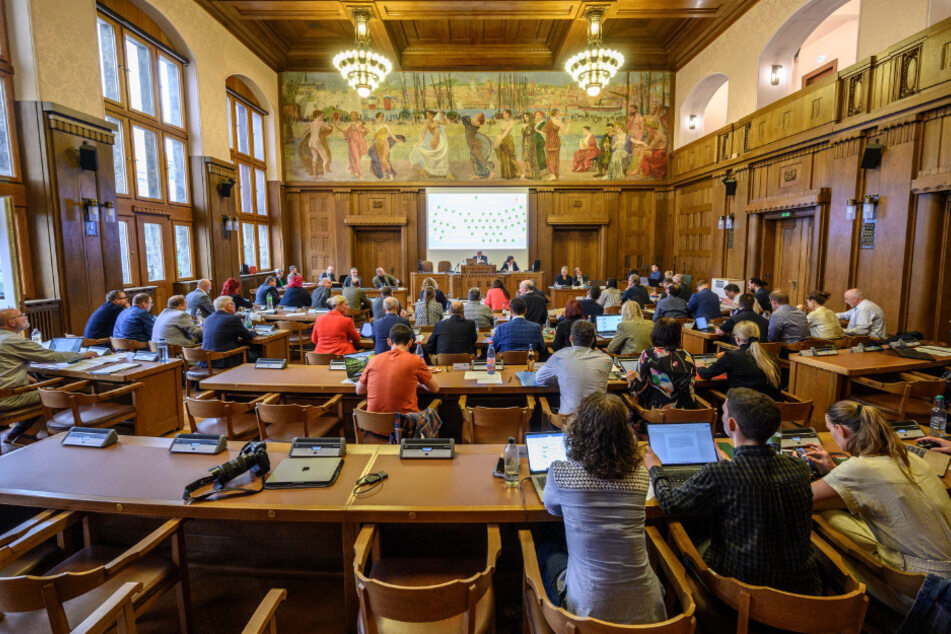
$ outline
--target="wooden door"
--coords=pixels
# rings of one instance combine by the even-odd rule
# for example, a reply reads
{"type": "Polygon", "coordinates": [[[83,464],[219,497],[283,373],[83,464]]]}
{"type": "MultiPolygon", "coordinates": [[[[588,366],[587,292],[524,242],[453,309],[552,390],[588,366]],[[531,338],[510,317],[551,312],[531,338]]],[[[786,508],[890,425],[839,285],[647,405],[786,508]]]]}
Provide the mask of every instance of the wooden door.
{"type": "Polygon", "coordinates": [[[555,228],[552,233],[552,255],[553,267],[550,273],[552,281],[559,274],[562,266],[568,266],[572,275],[574,267],[581,267],[584,273],[590,279],[604,279],[599,268],[599,230],[595,228],[555,228]]]}
{"type": "MultiPolygon", "coordinates": [[[[354,254],[352,265],[357,267],[362,278],[364,286],[371,286],[376,268],[382,267],[389,273],[407,284],[408,280],[404,278],[403,257],[401,245],[401,231],[398,227],[394,229],[356,229],[354,232],[352,253],[354,254]]],[[[349,272],[338,266],[341,275],[349,272]]]]}
{"type": "Polygon", "coordinates": [[[152,310],[153,314],[158,314],[166,305],[168,297],[172,294],[172,284],[175,279],[174,245],[170,221],[165,216],[136,214],[136,230],[138,245],[138,260],[140,286],[156,286],[155,305],[152,310]]]}
{"type": "Polygon", "coordinates": [[[804,303],[807,295],[811,289],[808,288],[811,278],[812,268],[814,215],[774,220],[775,230],[772,275],[772,290],[781,289],[789,295],[790,303],[794,305],[804,303]]]}

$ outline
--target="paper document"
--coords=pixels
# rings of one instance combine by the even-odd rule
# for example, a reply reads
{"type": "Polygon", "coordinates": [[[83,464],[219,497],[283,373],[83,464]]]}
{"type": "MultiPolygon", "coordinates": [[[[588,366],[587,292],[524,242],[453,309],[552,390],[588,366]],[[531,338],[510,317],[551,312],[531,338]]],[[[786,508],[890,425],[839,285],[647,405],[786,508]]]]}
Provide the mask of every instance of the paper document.
{"type": "Polygon", "coordinates": [[[503,384],[501,373],[497,372],[491,375],[484,371],[467,371],[464,376],[465,380],[476,380],[478,384],[503,384]]]}

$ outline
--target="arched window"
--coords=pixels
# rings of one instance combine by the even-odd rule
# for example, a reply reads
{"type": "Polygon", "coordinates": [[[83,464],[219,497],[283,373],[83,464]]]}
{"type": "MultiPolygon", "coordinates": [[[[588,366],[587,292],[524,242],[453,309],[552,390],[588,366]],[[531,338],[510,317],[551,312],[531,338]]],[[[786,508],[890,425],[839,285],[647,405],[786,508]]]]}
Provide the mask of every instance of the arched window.
{"type": "Polygon", "coordinates": [[[238,218],[240,222],[241,248],[241,261],[249,267],[254,266],[259,271],[268,270],[271,266],[270,239],[270,221],[267,201],[264,120],[268,113],[262,108],[251,89],[237,77],[233,76],[226,80],[231,154],[238,177],[236,185],[238,218]]]}
{"type": "Polygon", "coordinates": [[[173,281],[195,279],[192,217],[189,182],[188,139],[183,78],[186,59],[176,52],[158,26],[130,5],[129,11],[140,24],[133,24],[118,14],[100,5],[97,20],[102,90],[107,120],[118,128],[113,150],[123,281],[125,286],[156,285],[169,293],[173,281]]]}
{"type": "Polygon", "coordinates": [[[727,114],[729,84],[728,77],[721,73],[714,73],[703,78],[690,90],[681,107],[680,127],[678,137],[678,146],[684,145],[716,130],[727,124],[727,114]]]}

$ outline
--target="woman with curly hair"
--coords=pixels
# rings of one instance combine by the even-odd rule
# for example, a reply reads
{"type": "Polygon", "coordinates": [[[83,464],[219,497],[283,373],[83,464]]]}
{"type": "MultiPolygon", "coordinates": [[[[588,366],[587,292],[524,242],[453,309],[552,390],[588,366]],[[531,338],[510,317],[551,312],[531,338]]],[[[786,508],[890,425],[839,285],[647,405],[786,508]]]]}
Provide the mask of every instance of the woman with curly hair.
{"type": "Polygon", "coordinates": [[[549,598],[575,615],[596,618],[619,624],[643,624],[665,620],[666,616],[661,585],[648,560],[645,541],[645,500],[650,480],[642,462],[642,454],[628,420],[628,409],[618,396],[594,392],[581,400],[576,418],[565,430],[566,461],[553,461],[549,469],[544,490],[544,504],[550,513],[564,518],[567,553],[547,541],[538,548],[539,563],[549,598]]]}
{"type": "Polygon", "coordinates": [[[240,294],[241,284],[237,279],[229,277],[224,283],[222,289],[221,296],[230,296],[234,302],[237,309],[247,309],[249,310],[253,308],[252,302],[240,294]]]}

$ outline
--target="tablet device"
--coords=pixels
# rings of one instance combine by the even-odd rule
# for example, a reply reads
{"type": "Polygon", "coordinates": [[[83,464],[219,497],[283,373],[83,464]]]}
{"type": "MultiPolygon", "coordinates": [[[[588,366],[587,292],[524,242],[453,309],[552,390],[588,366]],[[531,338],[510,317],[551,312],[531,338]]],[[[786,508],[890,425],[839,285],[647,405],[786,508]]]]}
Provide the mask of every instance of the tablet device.
{"type": "Polygon", "coordinates": [[[313,458],[298,458],[282,460],[278,466],[268,475],[263,487],[268,489],[313,488],[328,487],[334,483],[342,467],[343,459],[338,457],[315,457],[313,458]]]}

